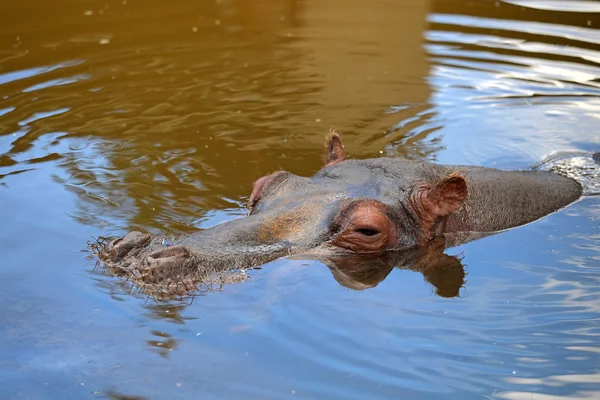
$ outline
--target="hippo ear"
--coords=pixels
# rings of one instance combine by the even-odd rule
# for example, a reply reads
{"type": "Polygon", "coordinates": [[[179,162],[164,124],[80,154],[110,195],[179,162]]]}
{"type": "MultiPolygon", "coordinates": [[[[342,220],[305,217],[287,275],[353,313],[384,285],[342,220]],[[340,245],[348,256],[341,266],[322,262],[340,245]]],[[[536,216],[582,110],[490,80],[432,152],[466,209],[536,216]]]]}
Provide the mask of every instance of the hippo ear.
{"type": "Polygon", "coordinates": [[[435,186],[427,186],[423,188],[419,196],[422,208],[427,211],[427,213],[435,218],[449,215],[462,207],[467,197],[468,193],[467,181],[464,177],[457,174],[451,174],[435,186]]]}
{"type": "Polygon", "coordinates": [[[342,161],[346,160],[346,156],[343,147],[339,134],[333,129],[330,129],[327,139],[326,148],[326,153],[325,166],[334,165],[342,161]]]}

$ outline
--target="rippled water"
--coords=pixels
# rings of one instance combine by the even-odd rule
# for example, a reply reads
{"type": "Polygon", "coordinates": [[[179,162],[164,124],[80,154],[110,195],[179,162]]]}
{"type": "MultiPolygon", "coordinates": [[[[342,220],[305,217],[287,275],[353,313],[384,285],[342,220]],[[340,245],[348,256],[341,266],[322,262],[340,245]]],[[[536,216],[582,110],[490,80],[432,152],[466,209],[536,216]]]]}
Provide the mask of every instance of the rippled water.
{"type": "Polygon", "coordinates": [[[0,3],[0,278],[3,283],[0,313],[0,374],[2,398],[76,398],[138,396],[149,398],[472,399],[600,399],[600,198],[588,197],[538,222],[447,251],[460,256],[469,276],[457,299],[440,298],[418,272],[395,270],[373,290],[353,291],[340,285],[325,266],[315,261],[279,260],[251,273],[251,280],[187,302],[160,303],[130,295],[120,281],[100,274],[82,250],[90,236],[118,234],[137,227],[157,233],[188,231],[240,216],[254,179],[280,168],[308,176],[320,168],[323,136],[331,125],[342,131],[348,155],[355,158],[402,155],[413,159],[524,169],[555,153],[600,151],[600,1],[554,0],[467,1],[215,0],[22,1],[0,3]]]}

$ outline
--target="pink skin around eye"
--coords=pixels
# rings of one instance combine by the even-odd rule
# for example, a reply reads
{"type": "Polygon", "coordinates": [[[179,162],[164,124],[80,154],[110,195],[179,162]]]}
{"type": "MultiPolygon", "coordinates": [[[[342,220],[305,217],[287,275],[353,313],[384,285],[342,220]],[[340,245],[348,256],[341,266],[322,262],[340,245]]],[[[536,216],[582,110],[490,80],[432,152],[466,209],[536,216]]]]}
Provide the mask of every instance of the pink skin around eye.
{"type": "Polygon", "coordinates": [[[286,173],[282,171],[280,171],[260,178],[256,180],[253,184],[253,190],[247,204],[247,208],[250,212],[258,202],[262,196],[265,190],[271,183],[284,177],[286,173]]]}
{"type": "Polygon", "coordinates": [[[254,206],[258,201],[264,189],[268,184],[270,180],[270,176],[265,176],[256,180],[253,184],[253,189],[247,204],[247,208],[250,212],[254,206]]]}

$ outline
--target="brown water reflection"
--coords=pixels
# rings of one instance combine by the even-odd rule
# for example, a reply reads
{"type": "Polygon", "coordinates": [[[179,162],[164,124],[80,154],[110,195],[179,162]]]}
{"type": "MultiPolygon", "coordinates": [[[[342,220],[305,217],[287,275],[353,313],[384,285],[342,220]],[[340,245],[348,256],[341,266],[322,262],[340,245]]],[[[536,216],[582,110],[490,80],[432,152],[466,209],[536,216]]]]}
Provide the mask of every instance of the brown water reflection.
{"type": "Polygon", "coordinates": [[[430,116],[426,78],[430,70],[422,44],[429,2],[417,0],[400,5],[381,1],[366,12],[362,1],[328,1],[199,2],[182,0],[174,2],[54,3],[48,11],[44,6],[27,10],[4,5],[13,22],[21,12],[29,12],[26,25],[4,25],[0,33],[25,31],[13,44],[2,64],[5,71],[12,71],[1,91],[8,94],[6,105],[17,110],[4,115],[1,134],[17,136],[4,150],[4,164],[33,162],[22,157],[40,141],[48,150],[68,174],[60,181],[81,198],[79,218],[84,223],[101,223],[109,215],[126,217],[133,226],[187,229],[203,211],[230,206],[246,195],[253,179],[280,168],[306,175],[318,169],[323,134],[329,126],[341,126],[350,138],[348,152],[362,156],[376,156],[382,145],[406,140],[400,151],[416,158],[436,149],[423,143],[430,131],[408,133],[430,116]],[[415,121],[389,132],[396,122],[409,119],[415,121]],[[394,104],[408,105],[389,113],[394,104]],[[63,8],[70,12],[51,17],[63,8]],[[51,151],[69,145],[69,150],[51,151]]]}

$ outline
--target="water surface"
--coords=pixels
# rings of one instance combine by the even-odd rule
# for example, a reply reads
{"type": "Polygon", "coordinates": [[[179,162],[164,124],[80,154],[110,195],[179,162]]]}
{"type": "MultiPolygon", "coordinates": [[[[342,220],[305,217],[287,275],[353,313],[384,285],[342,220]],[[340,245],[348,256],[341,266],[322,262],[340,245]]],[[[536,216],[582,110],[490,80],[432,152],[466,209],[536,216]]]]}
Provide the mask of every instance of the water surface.
{"type": "Polygon", "coordinates": [[[356,292],[339,284],[322,263],[283,259],[251,272],[251,280],[188,301],[163,303],[130,294],[122,281],[100,274],[82,250],[90,236],[121,234],[133,228],[159,232],[185,232],[241,216],[254,179],[279,169],[309,176],[322,166],[322,141],[329,126],[340,129],[350,158],[401,156],[419,160],[525,169],[557,151],[600,151],[600,3],[596,1],[513,0],[503,1],[415,0],[395,1],[285,0],[139,0],[27,0],[0,3],[0,279],[5,283],[0,299],[0,394],[7,399],[141,396],[145,398],[344,399],[600,399],[600,199],[593,196],[529,225],[447,251],[460,256],[468,274],[459,298],[444,298],[417,272],[395,270],[375,288],[356,292]]]}

